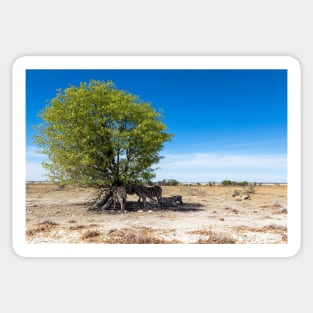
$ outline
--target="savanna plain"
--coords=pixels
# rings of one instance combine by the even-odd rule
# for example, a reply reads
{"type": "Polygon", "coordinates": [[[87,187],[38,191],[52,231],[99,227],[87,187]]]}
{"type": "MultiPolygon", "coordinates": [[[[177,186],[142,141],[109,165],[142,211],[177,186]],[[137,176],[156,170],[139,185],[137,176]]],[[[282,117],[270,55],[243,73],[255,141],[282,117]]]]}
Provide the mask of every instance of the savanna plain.
{"type": "Polygon", "coordinates": [[[243,187],[225,186],[204,186],[200,185],[192,186],[162,186],[164,198],[181,194],[183,203],[176,203],[171,206],[157,206],[150,203],[144,208],[137,204],[138,196],[128,194],[125,214],[119,210],[88,210],[95,191],[91,188],[69,187],[61,188],[49,183],[26,183],[26,242],[35,244],[42,243],[70,243],[127,244],[286,244],[288,240],[287,218],[288,214],[287,201],[287,185],[263,185],[254,187],[254,193],[250,193],[250,199],[239,199],[233,195],[235,189],[244,191],[243,187]]]}

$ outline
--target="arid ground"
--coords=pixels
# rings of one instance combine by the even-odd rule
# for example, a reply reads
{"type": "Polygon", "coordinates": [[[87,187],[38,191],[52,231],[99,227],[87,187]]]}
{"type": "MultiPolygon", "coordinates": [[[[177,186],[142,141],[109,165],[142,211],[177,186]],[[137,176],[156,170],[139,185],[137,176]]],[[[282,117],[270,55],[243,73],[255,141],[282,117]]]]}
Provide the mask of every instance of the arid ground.
{"type": "Polygon", "coordinates": [[[255,193],[250,195],[252,199],[238,201],[232,195],[235,189],[241,189],[244,187],[203,186],[163,186],[163,196],[182,195],[183,204],[169,207],[161,207],[153,209],[151,204],[144,209],[136,208],[138,196],[132,195],[127,197],[127,205],[128,211],[124,213],[117,210],[97,210],[87,211],[91,204],[89,199],[95,190],[88,188],[67,187],[62,190],[53,184],[43,183],[27,183],[26,188],[26,239],[28,243],[146,243],[157,244],[161,243],[198,244],[283,244],[288,242],[287,218],[288,214],[287,201],[287,186],[270,186],[264,185],[255,187],[255,193]]]}

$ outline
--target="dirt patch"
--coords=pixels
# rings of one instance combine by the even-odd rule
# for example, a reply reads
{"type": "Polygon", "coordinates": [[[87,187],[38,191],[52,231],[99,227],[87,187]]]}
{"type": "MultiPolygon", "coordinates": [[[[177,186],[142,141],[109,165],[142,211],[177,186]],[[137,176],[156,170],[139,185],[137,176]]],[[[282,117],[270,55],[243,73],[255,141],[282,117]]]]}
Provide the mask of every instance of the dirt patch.
{"type": "Polygon", "coordinates": [[[267,243],[283,244],[288,242],[288,234],[287,223],[288,211],[287,186],[256,186],[255,193],[250,195],[250,200],[236,201],[232,196],[235,187],[209,186],[179,186],[163,187],[163,197],[169,197],[181,195],[183,205],[178,203],[172,206],[163,206],[157,207],[151,203],[147,203],[145,210],[137,205],[138,196],[132,195],[127,197],[126,213],[110,210],[99,210],[87,211],[90,204],[90,196],[95,193],[93,189],[68,187],[61,189],[54,185],[46,183],[36,184],[26,184],[26,240],[30,243],[91,243],[114,244],[124,243],[163,244],[171,243],[184,244],[224,244],[267,243]]]}

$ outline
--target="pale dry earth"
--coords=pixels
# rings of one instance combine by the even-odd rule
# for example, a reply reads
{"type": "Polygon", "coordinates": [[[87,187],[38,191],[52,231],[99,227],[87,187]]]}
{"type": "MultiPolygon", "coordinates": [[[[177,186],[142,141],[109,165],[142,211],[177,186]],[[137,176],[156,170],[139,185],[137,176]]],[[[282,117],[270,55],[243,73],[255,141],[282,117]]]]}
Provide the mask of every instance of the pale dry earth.
{"type": "Polygon", "coordinates": [[[45,183],[28,183],[26,187],[26,237],[27,243],[154,243],[181,243],[186,244],[201,243],[213,244],[217,243],[258,244],[284,244],[288,242],[287,216],[287,186],[256,186],[250,200],[237,201],[232,195],[235,189],[242,189],[242,187],[200,186],[169,186],[163,187],[163,196],[182,195],[184,204],[171,207],[152,209],[151,205],[146,209],[133,209],[136,204],[137,196],[128,196],[128,213],[110,210],[98,210],[88,211],[90,197],[94,190],[87,188],[67,187],[61,190],[56,185],[45,183]]]}

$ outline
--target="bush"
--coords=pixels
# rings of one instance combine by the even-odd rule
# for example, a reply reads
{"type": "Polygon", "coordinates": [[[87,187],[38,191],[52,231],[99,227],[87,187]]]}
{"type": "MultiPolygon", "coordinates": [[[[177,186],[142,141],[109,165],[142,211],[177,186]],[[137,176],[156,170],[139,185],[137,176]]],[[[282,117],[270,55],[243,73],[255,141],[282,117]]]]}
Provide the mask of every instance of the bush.
{"type": "Polygon", "coordinates": [[[159,185],[164,186],[176,186],[180,185],[180,182],[175,179],[167,179],[169,180],[164,179],[163,180],[158,182],[159,185]]]}
{"type": "Polygon", "coordinates": [[[222,183],[223,186],[232,186],[233,182],[230,180],[223,180],[222,183]]]}

